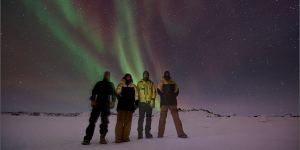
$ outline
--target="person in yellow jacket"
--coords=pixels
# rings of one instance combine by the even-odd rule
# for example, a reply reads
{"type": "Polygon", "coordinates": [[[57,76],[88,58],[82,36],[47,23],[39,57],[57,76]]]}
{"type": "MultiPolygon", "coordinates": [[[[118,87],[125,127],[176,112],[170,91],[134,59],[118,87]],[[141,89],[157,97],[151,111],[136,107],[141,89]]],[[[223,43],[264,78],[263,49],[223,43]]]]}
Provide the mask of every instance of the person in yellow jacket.
{"type": "Polygon", "coordinates": [[[118,85],[116,91],[117,96],[118,100],[117,111],[117,120],[115,129],[116,143],[127,142],[131,140],[129,138],[131,127],[133,113],[135,110],[137,106],[138,93],[137,92],[136,87],[133,83],[132,76],[129,74],[125,74],[121,81],[118,85]]]}
{"type": "Polygon", "coordinates": [[[150,131],[151,130],[152,114],[152,109],[154,108],[155,104],[156,92],[156,88],[154,84],[150,79],[149,76],[150,76],[148,71],[144,71],[143,74],[143,78],[142,80],[138,82],[137,87],[139,104],[138,106],[139,110],[138,129],[137,127],[138,133],[138,139],[142,139],[143,137],[143,126],[145,115],[146,115],[145,135],[146,138],[153,138],[153,136],[150,131]]]}

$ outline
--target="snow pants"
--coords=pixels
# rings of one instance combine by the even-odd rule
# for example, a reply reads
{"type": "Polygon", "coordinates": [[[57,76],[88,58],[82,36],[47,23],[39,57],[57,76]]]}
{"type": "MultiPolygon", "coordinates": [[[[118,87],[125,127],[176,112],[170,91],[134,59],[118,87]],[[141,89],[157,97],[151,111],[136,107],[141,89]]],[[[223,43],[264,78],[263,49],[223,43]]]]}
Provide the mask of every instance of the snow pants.
{"type": "Polygon", "coordinates": [[[95,125],[101,113],[101,117],[100,132],[101,136],[105,136],[107,134],[108,130],[109,119],[108,118],[110,114],[110,110],[109,109],[105,110],[102,110],[98,108],[93,108],[91,113],[90,115],[88,128],[87,126],[86,131],[86,135],[84,136],[84,140],[86,140],[90,141],[92,138],[94,133],[95,127],[95,125]]]}
{"type": "Polygon", "coordinates": [[[162,105],[161,107],[159,123],[158,130],[158,135],[159,137],[163,137],[164,134],[166,121],[168,110],[170,110],[175,126],[177,133],[178,136],[184,135],[185,134],[183,130],[182,123],[179,117],[178,110],[176,105],[162,105]]]}
{"type": "Polygon", "coordinates": [[[143,131],[143,127],[145,115],[146,115],[146,119],[145,132],[146,134],[150,133],[151,128],[152,116],[152,108],[150,104],[142,102],[140,102],[139,105],[139,111],[138,126],[137,131],[138,129],[138,133],[142,133],[143,131]]]}
{"type": "Polygon", "coordinates": [[[115,137],[117,142],[124,141],[129,141],[129,137],[131,129],[131,125],[132,121],[133,112],[129,111],[119,111],[118,110],[117,119],[115,130],[115,137]]]}

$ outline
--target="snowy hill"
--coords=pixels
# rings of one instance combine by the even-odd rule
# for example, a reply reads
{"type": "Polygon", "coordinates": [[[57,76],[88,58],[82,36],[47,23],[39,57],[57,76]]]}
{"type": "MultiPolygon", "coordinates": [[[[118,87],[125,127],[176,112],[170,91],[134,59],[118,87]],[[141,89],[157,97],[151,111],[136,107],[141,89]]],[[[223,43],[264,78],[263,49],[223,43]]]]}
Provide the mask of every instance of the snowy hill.
{"type": "MultiPolygon", "coordinates": [[[[185,130],[189,137],[188,139],[181,139],[177,138],[175,129],[171,115],[168,115],[165,137],[161,139],[156,138],[150,139],[137,140],[137,114],[134,115],[131,134],[131,142],[119,144],[114,143],[114,131],[116,116],[114,115],[110,116],[109,132],[107,138],[110,144],[104,145],[98,144],[99,138],[99,123],[98,123],[91,145],[85,146],[81,145],[80,143],[84,135],[85,129],[88,123],[89,113],[40,113],[12,112],[2,113],[1,118],[2,124],[1,149],[6,150],[63,150],[67,149],[78,150],[88,149],[89,150],[98,149],[114,150],[112,149],[127,150],[144,149],[142,150],[164,149],[181,150],[185,149],[192,150],[197,150],[201,149],[206,150],[289,150],[295,150],[299,149],[299,116],[286,115],[278,116],[261,116],[259,115],[250,117],[234,116],[224,116],[202,109],[192,109],[188,110],[180,109],[180,116],[185,130]]],[[[155,112],[153,116],[152,132],[155,137],[157,136],[157,130],[159,113],[155,112]]]]}

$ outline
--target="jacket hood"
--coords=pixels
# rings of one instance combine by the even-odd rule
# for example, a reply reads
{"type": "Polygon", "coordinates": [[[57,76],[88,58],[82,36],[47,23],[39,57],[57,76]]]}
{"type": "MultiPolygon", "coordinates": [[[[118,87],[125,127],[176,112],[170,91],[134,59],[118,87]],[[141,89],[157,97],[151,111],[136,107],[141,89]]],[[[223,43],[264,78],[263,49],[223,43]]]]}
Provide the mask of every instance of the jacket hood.
{"type": "MultiPolygon", "coordinates": [[[[126,85],[126,81],[123,77],[120,81],[120,84],[125,85],[126,85]]],[[[127,85],[132,85],[133,83],[133,81],[132,81],[127,85]]]]}

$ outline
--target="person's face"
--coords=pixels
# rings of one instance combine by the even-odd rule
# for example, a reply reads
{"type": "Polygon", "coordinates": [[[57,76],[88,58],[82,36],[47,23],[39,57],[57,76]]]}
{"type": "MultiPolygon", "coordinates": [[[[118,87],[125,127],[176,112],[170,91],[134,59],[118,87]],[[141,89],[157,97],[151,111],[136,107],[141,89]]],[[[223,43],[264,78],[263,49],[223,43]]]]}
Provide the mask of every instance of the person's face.
{"type": "Polygon", "coordinates": [[[165,72],[164,74],[164,78],[167,80],[170,80],[171,76],[170,78],[170,73],[169,72],[165,72]]]}
{"type": "Polygon", "coordinates": [[[126,79],[127,81],[131,81],[132,79],[132,77],[131,76],[127,76],[126,79]]]}
{"type": "Polygon", "coordinates": [[[104,78],[104,79],[109,80],[110,80],[110,73],[105,73],[104,78]]]}
{"type": "Polygon", "coordinates": [[[169,71],[168,73],[167,71],[164,75],[164,76],[169,77],[170,75],[169,71]]]}
{"type": "Polygon", "coordinates": [[[149,80],[149,73],[145,72],[143,75],[143,79],[145,80],[149,80]]]}

